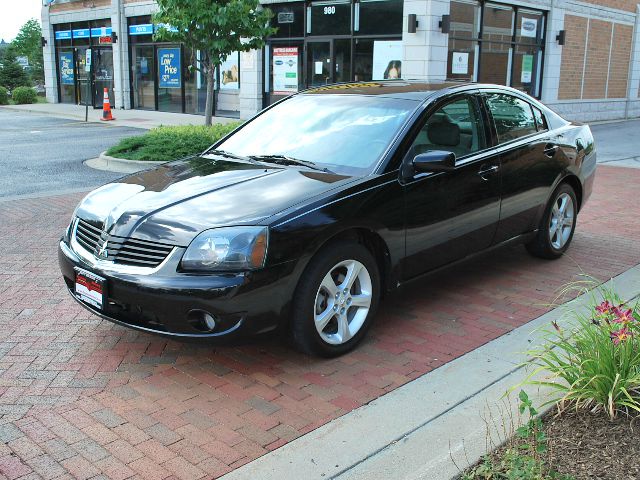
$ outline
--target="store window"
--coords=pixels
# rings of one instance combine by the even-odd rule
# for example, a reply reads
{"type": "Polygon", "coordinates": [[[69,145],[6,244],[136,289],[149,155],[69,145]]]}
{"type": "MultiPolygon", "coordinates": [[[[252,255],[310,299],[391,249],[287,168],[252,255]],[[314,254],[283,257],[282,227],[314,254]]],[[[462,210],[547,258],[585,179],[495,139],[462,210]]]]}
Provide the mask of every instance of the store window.
{"type": "Polygon", "coordinates": [[[56,51],[59,99],[60,103],[87,104],[96,108],[102,108],[104,87],[106,88],[113,103],[113,60],[111,19],[88,21],[54,25],[54,38],[56,51]],[[88,57],[92,59],[91,64],[87,62],[88,57]]]}
{"type": "Polygon", "coordinates": [[[451,0],[450,12],[451,28],[449,35],[449,49],[447,75],[449,79],[464,80],[509,85],[539,98],[544,44],[545,12],[516,6],[472,0],[451,0]]]}
{"type": "Polygon", "coordinates": [[[277,29],[276,33],[272,35],[272,38],[295,38],[304,36],[304,23],[305,7],[303,2],[297,3],[290,3],[278,5],[268,5],[273,14],[271,21],[270,26],[277,29]]]}
{"type": "MultiPolygon", "coordinates": [[[[140,109],[180,113],[205,114],[206,108],[206,98],[207,80],[202,68],[199,50],[194,52],[182,45],[168,42],[158,41],[153,37],[159,26],[153,24],[150,16],[129,17],[129,37],[131,61],[131,99],[133,108],[140,109]]],[[[238,116],[238,93],[240,85],[240,65],[238,52],[234,52],[225,59],[215,74],[214,106],[216,115],[238,116]]]]}
{"type": "Polygon", "coordinates": [[[351,32],[351,21],[352,5],[350,0],[334,0],[330,1],[324,1],[312,2],[307,8],[307,34],[316,36],[337,35],[349,35],[351,32]]]}
{"type": "Polygon", "coordinates": [[[355,6],[355,21],[354,30],[361,35],[376,35],[395,34],[402,30],[402,24],[403,18],[402,16],[403,0],[360,0],[355,6]]]}

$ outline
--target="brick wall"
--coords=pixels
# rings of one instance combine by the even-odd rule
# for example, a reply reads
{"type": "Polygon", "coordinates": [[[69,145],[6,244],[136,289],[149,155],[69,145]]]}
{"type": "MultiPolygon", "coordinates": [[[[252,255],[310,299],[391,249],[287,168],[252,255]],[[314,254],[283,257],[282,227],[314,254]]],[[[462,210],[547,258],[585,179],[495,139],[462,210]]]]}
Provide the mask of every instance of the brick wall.
{"type": "Polygon", "coordinates": [[[559,100],[576,99],[626,98],[627,93],[627,85],[632,42],[633,26],[607,21],[566,15],[564,27],[567,37],[562,52],[562,62],[558,94],[559,100]],[[585,68],[583,80],[583,64],[585,68]]]}
{"type": "Polygon", "coordinates": [[[558,99],[576,99],[581,98],[581,90],[586,38],[587,33],[588,19],[581,17],[566,15],[564,25],[566,33],[566,41],[562,51],[562,62],[560,74],[560,79],[558,95],[558,99]]]}
{"type": "Polygon", "coordinates": [[[631,57],[631,49],[632,43],[633,27],[629,25],[616,24],[614,28],[613,45],[611,56],[607,95],[608,98],[623,98],[627,96],[628,78],[628,70],[631,57]]]}
{"type": "Polygon", "coordinates": [[[609,56],[612,31],[612,23],[606,21],[591,19],[589,23],[586,66],[584,74],[583,84],[582,99],[588,99],[605,98],[606,88],[606,84],[608,76],[609,56]]]}
{"type": "Polygon", "coordinates": [[[638,2],[637,0],[582,0],[586,3],[589,3],[595,5],[622,10],[635,13],[638,2]]]}

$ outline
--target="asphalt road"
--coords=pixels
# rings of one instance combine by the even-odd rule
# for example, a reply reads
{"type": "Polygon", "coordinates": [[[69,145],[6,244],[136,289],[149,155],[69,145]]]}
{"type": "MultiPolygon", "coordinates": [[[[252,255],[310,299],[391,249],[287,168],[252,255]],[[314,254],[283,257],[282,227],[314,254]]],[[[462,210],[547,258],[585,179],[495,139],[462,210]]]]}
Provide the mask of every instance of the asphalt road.
{"type": "Polygon", "coordinates": [[[638,134],[640,131],[640,120],[630,120],[628,121],[616,122],[593,125],[591,127],[596,142],[597,156],[598,163],[605,163],[613,165],[635,167],[640,167],[640,138],[638,134]]]}
{"type": "Polygon", "coordinates": [[[83,165],[83,161],[97,156],[122,138],[145,132],[140,129],[82,122],[33,114],[0,109],[0,200],[28,195],[44,195],[84,189],[88,190],[122,176],[122,174],[95,170],[83,165]]]}

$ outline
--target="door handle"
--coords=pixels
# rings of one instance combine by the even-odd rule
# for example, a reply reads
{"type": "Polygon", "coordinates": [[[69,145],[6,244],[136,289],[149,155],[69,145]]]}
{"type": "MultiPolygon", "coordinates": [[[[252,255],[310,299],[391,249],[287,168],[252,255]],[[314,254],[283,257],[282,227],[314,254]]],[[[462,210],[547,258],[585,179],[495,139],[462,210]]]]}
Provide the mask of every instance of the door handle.
{"type": "Polygon", "coordinates": [[[555,154],[559,146],[549,143],[545,145],[543,152],[547,157],[552,158],[555,154]]]}
{"type": "Polygon", "coordinates": [[[480,171],[478,173],[479,176],[485,180],[486,180],[489,175],[496,173],[499,169],[500,167],[496,165],[492,165],[494,166],[486,167],[482,167],[480,171]]]}

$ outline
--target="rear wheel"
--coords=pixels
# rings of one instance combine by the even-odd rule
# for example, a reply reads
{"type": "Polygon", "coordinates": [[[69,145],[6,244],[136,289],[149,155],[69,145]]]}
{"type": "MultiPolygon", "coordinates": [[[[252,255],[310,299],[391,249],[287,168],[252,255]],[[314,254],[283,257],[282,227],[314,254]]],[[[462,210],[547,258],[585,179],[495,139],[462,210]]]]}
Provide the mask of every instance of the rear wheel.
{"type": "Polygon", "coordinates": [[[526,246],[528,251],[533,255],[541,258],[550,259],[555,259],[560,257],[568,248],[571,242],[575,230],[577,215],[577,202],[575,193],[572,187],[563,183],[555,191],[546,209],[540,224],[536,238],[526,246]]]}
{"type": "Polygon", "coordinates": [[[355,347],[364,336],[370,325],[378,304],[380,284],[378,268],[375,260],[369,251],[359,244],[348,242],[336,242],[322,249],[311,261],[300,280],[293,304],[292,335],[294,346],[305,353],[331,357],[345,353],[355,347]]]}

